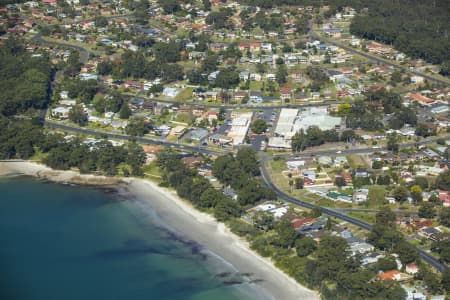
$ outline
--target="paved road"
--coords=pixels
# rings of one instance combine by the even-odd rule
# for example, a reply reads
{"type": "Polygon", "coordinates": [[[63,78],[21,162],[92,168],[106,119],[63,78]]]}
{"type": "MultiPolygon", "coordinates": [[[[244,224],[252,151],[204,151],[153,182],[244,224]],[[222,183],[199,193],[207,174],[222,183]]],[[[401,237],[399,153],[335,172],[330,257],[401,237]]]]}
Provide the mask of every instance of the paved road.
{"type": "Polygon", "coordinates": [[[389,61],[376,56],[369,53],[363,52],[351,47],[335,41],[329,38],[324,37],[314,31],[311,25],[310,36],[311,38],[316,39],[325,43],[331,44],[344,49],[349,52],[357,54],[375,62],[381,64],[392,66],[401,70],[407,73],[409,73],[423,77],[429,81],[435,82],[446,86],[450,86],[450,84],[448,81],[442,80],[418,71],[412,70],[389,61]]]}
{"type": "Polygon", "coordinates": [[[311,102],[300,104],[296,103],[276,104],[268,104],[263,106],[243,104],[220,104],[205,102],[196,101],[188,102],[166,99],[150,98],[145,95],[146,91],[141,90],[136,93],[135,98],[143,98],[147,99],[151,101],[172,104],[184,104],[198,106],[206,107],[217,108],[223,107],[227,109],[241,109],[264,110],[268,110],[286,108],[316,107],[319,106],[327,106],[333,104],[337,104],[348,103],[348,101],[336,100],[320,102],[311,103],[311,102]]]}
{"type": "MultiPolygon", "coordinates": [[[[315,208],[314,204],[296,199],[284,193],[275,186],[271,181],[266,168],[265,167],[265,163],[269,157],[263,156],[261,163],[261,175],[266,184],[282,199],[288,202],[310,209],[315,208]]],[[[44,121],[44,125],[51,128],[64,130],[81,134],[85,134],[94,136],[105,137],[122,140],[129,140],[129,136],[120,134],[115,134],[100,132],[82,128],[76,128],[48,121],[44,121]]],[[[210,155],[224,155],[230,152],[221,152],[210,150],[200,146],[198,147],[187,146],[174,143],[146,138],[137,138],[137,142],[152,144],[162,145],[174,148],[183,151],[189,151],[202,153],[210,155]]],[[[349,216],[339,210],[322,207],[319,207],[323,213],[324,213],[348,222],[366,230],[371,230],[372,226],[370,224],[349,216]]],[[[421,258],[441,272],[445,271],[447,267],[422,249],[418,249],[421,258]]],[[[358,149],[358,151],[364,150],[373,151],[373,149],[358,149]]]]}
{"type": "Polygon", "coordinates": [[[88,50],[80,46],[62,42],[48,41],[43,39],[41,33],[38,33],[31,39],[41,44],[47,44],[71,48],[79,51],[80,53],[80,62],[84,64],[85,63],[87,62],[89,58],[89,54],[88,50]]]}
{"type": "MultiPolygon", "coordinates": [[[[265,166],[265,162],[267,161],[267,157],[263,157],[261,161],[261,174],[263,179],[269,188],[270,188],[276,193],[278,197],[286,201],[309,209],[313,209],[315,207],[319,207],[323,213],[337,218],[348,222],[359,227],[370,231],[372,229],[372,225],[352,217],[346,215],[338,210],[317,206],[308,202],[303,201],[292,197],[286,194],[276,187],[272,182],[265,166]]],[[[439,271],[442,272],[446,271],[448,268],[446,265],[441,263],[424,250],[418,249],[420,255],[423,260],[431,265],[439,271]]]]}
{"type": "MultiPolygon", "coordinates": [[[[356,148],[337,150],[339,149],[329,150],[324,150],[306,149],[305,151],[286,154],[277,155],[277,156],[286,158],[305,157],[321,156],[322,155],[326,156],[343,155],[360,154],[364,154],[384,151],[388,151],[387,147],[383,147],[374,147],[356,148]]],[[[435,143],[438,139],[449,139],[450,137],[448,134],[443,136],[436,136],[427,138],[417,142],[412,142],[400,144],[398,148],[402,149],[435,143]]]]}
{"type": "MultiPolygon", "coordinates": [[[[375,209],[368,209],[350,208],[336,208],[336,211],[339,211],[344,213],[353,212],[359,212],[372,213],[376,213],[380,211],[381,210],[375,209]]],[[[402,215],[408,214],[411,215],[416,215],[419,213],[415,211],[399,210],[393,210],[394,213],[402,215]]]]}
{"type": "MultiPolygon", "coordinates": [[[[136,141],[141,143],[148,144],[161,145],[177,149],[181,151],[200,152],[209,155],[214,155],[218,156],[223,155],[228,153],[211,150],[201,146],[196,147],[170,142],[154,139],[142,137],[137,137],[136,141]]],[[[56,123],[49,121],[44,121],[44,125],[50,128],[64,130],[70,132],[100,137],[105,137],[120,140],[127,141],[131,139],[128,135],[110,133],[100,132],[88,129],[82,128],[78,128],[56,123]]]]}

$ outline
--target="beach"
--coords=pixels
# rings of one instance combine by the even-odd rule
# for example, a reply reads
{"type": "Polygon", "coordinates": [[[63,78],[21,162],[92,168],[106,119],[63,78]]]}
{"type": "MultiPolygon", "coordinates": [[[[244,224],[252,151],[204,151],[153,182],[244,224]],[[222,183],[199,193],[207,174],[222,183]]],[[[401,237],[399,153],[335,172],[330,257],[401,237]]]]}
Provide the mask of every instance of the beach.
{"type": "Polygon", "coordinates": [[[254,283],[249,283],[263,290],[274,299],[319,299],[318,294],[302,286],[280,270],[268,259],[260,256],[249,248],[248,244],[245,240],[230,232],[223,224],[218,222],[211,216],[197,210],[189,203],[179,198],[174,191],[160,187],[153,182],[144,179],[108,177],[89,175],[82,175],[73,171],[56,171],[38,163],[13,161],[15,162],[0,162],[0,176],[27,175],[62,183],[84,184],[112,186],[124,183],[132,199],[148,205],[159,218],[177,233],[182,234],[184,238],[194,241],[200,245],[203,252],[216,255],[232,265],[241,273],[249,275],[254,283]]]}

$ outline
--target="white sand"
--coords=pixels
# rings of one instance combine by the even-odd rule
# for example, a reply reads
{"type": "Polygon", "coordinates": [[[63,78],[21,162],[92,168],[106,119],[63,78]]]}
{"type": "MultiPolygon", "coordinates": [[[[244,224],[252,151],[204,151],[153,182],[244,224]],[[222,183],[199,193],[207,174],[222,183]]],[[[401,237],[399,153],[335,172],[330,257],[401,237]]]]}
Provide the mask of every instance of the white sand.
{"type": "Polygon", "coordinates": [[[81,174],[75,171],[68,170],[64,171],[54,170],[42,164],[32,162],[16,160],[9,161],[0,161],[0,176],[26,175],[61,183],[69,183],[87,185],[115,185],[123,181],[117,177],[98,176],[90,174],[81,174]]]}
{"type": "Polygon", "coordinates": [[[188,236],[190,239],[194,240],[232,264],[242,273],[252,273],[254,278],[261,279],[259,285],[276,299],[284,300],[295,299],[307,300],[310,299],[320,299],[317,293],[304,287],[280,270],[276,268],[272,261],[259,255],[250,249],[248,242],[233,233],[222,223],[217,222],[212,216],[201,212],[195,209],[190,203],[179,198],[174,191],[160,187],[156,184],[147,180],[135,179],[130,179],[128,187],[132,194],[136,195],[139,199],[143,199],[150,202],[162,219],[177,230],[188,236]]]}
{"type": "Polygon", "coordinates": [[[308,289],[299,284],[293,279],[274,266],[272,261],[259,255],[250,249],[246,241],[229,231],[223,223],[219,223],[211,216],[197,210],[186,201],[179,198],[174,191],[160,187],[151,181],[141,179],[109,177],[80,174],[74,171],[55,171],[41,164],[25,161],[0,162],[0,176],[27,175],[58,182],[63,182],[79,184],[102,185],[112,185],[124,182],[128,183],[128,189],[136,197],[150,204],[161,219],[172,227],[232,264],[242,273],[251,273],[253,279],[259,279],[258,285],[275,299],[284,300],[294,299],[299,300],[319,299],[318,293],[308,289]]]}

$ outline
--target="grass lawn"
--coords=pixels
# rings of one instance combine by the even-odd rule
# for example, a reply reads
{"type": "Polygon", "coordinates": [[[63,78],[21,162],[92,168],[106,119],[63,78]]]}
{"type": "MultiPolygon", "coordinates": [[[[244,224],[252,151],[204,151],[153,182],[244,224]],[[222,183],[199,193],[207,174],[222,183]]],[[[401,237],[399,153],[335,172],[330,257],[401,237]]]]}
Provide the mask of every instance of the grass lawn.
{"type": "Polygon", "coordinates": [[[194,88],[190,87],[188,87],[184,89],[180,91],[180,92],[175,98],[176,101],[183,101],[185,102],[189,100],[192,100],[193,94],[192,95],[194,88]]]}
{"type": "Polygon", "coordinates": [[[143,167],[143,171],[146,176],[151,178],[153,179],[157,178],[161,178],[161,172],[159,168],[156,163],[154,161],[149,164],[144,166],[143,167]]]}
{"type": "Polygon", "coordinates": [[[263,85],[263,82],[261,81],[250,81],[250,90],[261,90],[263,85]]]}
{"type": "Polygon", "coordinates": [[[273,172],[280,172],[286,170],[287,170],[286,162],[283,160],[273,160],[271,161],[270,162],[270,166],[273,172]]]}
{"type": "Polygon", "coordinates": [[[349,164],[352,169],[356,168],[359,166],[366,166],[366,163],[363,158],[359,155],[348,155],[347,158],[349,164]]]}
{"type": "Polygon", "coordinates": [[[349,212],[348,215],[355,218],[359,219],[368,223],[373,224],[375,223],[375,213],[359,212],[349,212]]]}

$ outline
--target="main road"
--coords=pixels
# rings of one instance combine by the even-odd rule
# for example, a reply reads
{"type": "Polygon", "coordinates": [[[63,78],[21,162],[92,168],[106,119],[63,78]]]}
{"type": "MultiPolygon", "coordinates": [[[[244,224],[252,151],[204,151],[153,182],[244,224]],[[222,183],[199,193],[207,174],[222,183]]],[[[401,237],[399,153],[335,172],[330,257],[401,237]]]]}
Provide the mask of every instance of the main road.
{"type": "MultiPolygon", "coordinates": [[[[317,206],[313,204],[294,198],[286,194],[273,184],[265,166],[268,159],[268,157],[264,155],[261,160],[260,166],[261,168],[261,175],[267,186],[273,190],[277,195],[280,198],[286,201],[312,210],[315,207],[319,207],[322,212],[329,215],[348,222],[359,227],[370,231],[372,227],[370,224],[347,215],[341,211],[329,208],[317,206]]],[[[187,151],[219,156],[231,153],[230,151],[219,152],[219,151],[212,150],[199,146],[198,147],[185,145],[181,145],[176,143],[158,140],[142,137],[137,137],[136,142],[165,146],[177,149],[181,151],[187,151]]],[[[100,137],[104,137],[127,141],[131,139],[128,135],[100,132],[88,129],[69,126],[49,121],[44,121],[44,125],[50,128],[63,130],[76,133],[100,137]]],[[[447,271],[447,266],[439,262],[438,260],[422,249],[418,249],[421,258],[441,272],[447,271]]],[[[361,153],[373,152],[375,150],[371,148],[364,148],[366,149],[343,150],[342,154],[361,153]]],[[[328,153],[332,153],[329,151],[316,151],[315,154],[328,153]]]]}
{"type": "Polygon", "coordinates": [[[209,155],[213,155],[218,156],[226,154],[231,152],[223,152],[207,149],[206,147],[198,146],[191,146],[170,142],[154,139],[142,137],[138,137],[134,138],[124,134],[110,133],[102,132],[84,128],[74,127],[45,120],[44,125],[49,128],[57,129],[75,133],[99,137],[106,137],[111,139],[115,139],[119,140],[126,141],[133,139],[140,143],[146,144],[159,145],[165,146],[177,149],[181,151],[197,152],[209,155]]]}
{"type": "Polygon", "coordinates": [[[315,32],[313,28],[310,23],[310,33],[309,31],[310,38],[342,48],[349,52],[362,56],[377,63],[378,64],[382,64],[391,66],[399,69],[407,73],[409,73],[423,77],[429,81],[435,82],[446,86],[450,86],[449,81],[431,76],[421,72],[409,69],[400,65],[374,55],[369,53],[364,52],[343,44],[334,40],[330,38],[326,38],[315,32]]]}
{"type": "MultiPolygon", "coordinates": [[[[260,166],[261,166],[261,175],[267,186],[273,190],[277,195],[280,198],[288,202],[310,209],[317,207],[324,213],[330,216],[340,219],[364,229],[369,231],[373,228],[370,224],[352,217],[348,216],[344,213],[337,210],[324,207],[317,206],[311,203],[300,200],[290,196],[281,191],[278,187],[273,184],[267,171],[265,164],[267,160],[267,156],[263,156],[260,166]]],[[[441,272],[445,272],[448,268],[445,264],[441,263],[438,259],[435,258],[425,251],[421,249],[417,248],[420,255],[423,260],[428,263],[441,272]]]]}

